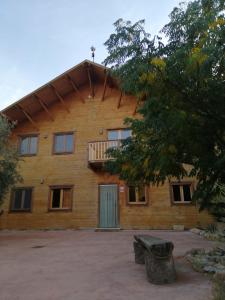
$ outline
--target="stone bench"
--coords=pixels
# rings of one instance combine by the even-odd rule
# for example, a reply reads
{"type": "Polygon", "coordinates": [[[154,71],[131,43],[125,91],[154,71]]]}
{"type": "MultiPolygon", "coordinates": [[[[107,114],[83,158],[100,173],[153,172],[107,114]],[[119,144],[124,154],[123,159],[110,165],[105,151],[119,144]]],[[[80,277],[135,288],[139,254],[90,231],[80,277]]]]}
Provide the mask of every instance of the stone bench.
{"type": "Polygon", "coordinates": [[[134,243],[135,261],[138,264],[145,264],[148,281],[155,284],[160,284],[171,283],[176,280],[176,274],[172,252],[174,248],[174,246],[172,242],[164,240],[159,238],[146,235],[134,235],[134,239],[135,239],[134,243]]]}

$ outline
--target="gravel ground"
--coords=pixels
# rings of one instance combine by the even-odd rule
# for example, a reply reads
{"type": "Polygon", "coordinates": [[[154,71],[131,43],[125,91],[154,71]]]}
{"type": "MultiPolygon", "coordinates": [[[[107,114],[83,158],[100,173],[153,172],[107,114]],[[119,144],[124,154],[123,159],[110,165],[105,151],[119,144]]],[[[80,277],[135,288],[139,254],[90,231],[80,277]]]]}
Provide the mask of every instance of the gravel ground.
{"type": "Polygon", "coordinates": [[[64,231],[0,231],[0,280],[1,284],[0,295],[0,300],[71,300],[146,300],[204,300],[211,299],[211,283],[208,277],[194,271],[184,257],[185,252],[193,248],[212,248],[216,242],[207,241],[199,236],[189,232],[159,231],[131,231],[109,232],[96,232],[89,230],[66,230],[64,231]],[[174,255],[178,278],[174,284],[159,286],[151,284],[147,281],[144,266],[135,264],[132,245],[134,233],[144,233],[170,240],[175,244],[174,255]]]}

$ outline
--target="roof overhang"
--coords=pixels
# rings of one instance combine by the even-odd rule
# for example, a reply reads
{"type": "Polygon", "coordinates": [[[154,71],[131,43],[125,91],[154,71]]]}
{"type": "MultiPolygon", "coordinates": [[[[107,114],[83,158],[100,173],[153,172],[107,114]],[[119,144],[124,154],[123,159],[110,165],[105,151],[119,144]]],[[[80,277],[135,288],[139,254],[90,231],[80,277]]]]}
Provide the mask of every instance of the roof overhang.
{"type": "Polygon", "coordinates": [[[107,84],[113,87],[118,87],[117,81],[108,74],[109,69],[102,65],[92,62],[88,60],[83,61],[55,78],[9,106],[2,110],[0,113],[5,115],[11,120],[15,120],[21,122],[30,117],[32,120],[32,116],[36,115],[40,111],[44,109],[49,114],[49,118],[51,115],[48,109],[51,105],[60,100],[63,105],[64,98],[68,95],[73,92],[77,92],[79,98],[83,101],[82,96],[79,92],[83,85],[89,84],[91,90],[93,84],[97,82],[103,82],[106,86],[106,77],[107,79],[107,84]]]}

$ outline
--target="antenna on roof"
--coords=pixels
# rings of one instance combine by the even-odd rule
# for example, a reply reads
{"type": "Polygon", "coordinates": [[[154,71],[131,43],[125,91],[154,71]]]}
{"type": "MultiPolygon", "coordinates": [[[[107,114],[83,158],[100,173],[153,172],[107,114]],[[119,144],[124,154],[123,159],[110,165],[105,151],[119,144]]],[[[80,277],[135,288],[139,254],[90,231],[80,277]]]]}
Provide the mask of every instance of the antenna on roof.
{"type": "Polygon", "coordinates": [[[92,58],[93,62],[94,62],[95,52],[96,48],[94,46],[91,46],[91,49],[90,47],[92,54],[91,53],[92,58]]]}

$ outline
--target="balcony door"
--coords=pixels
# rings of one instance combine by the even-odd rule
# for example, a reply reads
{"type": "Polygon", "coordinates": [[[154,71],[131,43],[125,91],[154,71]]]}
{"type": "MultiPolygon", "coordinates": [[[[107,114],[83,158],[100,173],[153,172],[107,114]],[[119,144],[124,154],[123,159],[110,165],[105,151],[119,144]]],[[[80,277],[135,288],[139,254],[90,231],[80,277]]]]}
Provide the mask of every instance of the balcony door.
{"type": "Polygon", "coordinates": [[[118,186],[115,184],[108,184],[110,185],[104,184],[106,185],[100,185],[99,188],[99,227],[102,228],[117,228],[118,226],[118,186]]]}

